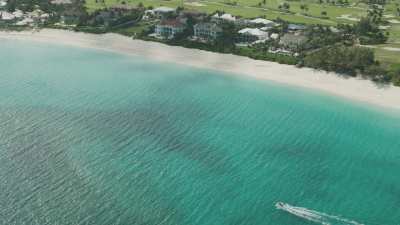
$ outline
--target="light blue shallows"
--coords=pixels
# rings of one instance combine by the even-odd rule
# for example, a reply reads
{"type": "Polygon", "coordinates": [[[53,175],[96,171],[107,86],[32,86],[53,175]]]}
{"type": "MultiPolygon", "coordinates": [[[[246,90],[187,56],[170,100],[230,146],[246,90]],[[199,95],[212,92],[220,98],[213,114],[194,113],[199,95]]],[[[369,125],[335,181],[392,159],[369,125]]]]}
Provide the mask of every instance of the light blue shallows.
{"type": "Polygon", "coordinates": [[[275,208],[275,203],[280,201],[367,224],[393,225],[400,223],[400,114],[315,92],[221,73],[153,62],[143,59],[99,51],[19,41],[1,40],[0,45],[0,225],[32,224],[49,225],[229,225],[297,225],[311,222],[275,208]]]}

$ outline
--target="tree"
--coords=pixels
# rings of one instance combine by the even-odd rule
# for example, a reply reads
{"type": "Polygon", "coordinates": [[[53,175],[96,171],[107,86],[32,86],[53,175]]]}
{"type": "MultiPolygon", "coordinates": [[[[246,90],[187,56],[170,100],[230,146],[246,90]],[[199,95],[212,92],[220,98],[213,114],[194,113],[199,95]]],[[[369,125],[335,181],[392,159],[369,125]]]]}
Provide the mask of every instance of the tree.
{"type": "Polygon", "coordinates": [[[378,5],[374,5],[376,4],[372,5],[371,5],[368,11],[368,17],[375,23],[381,23],[382,21],[383,11],[384,9],[378,5]]]}
{"type": "Polygon", "coordinates": [[[385,43],[387,39],[387,37],[382,30],[379,29],[379,25],[377,24],[376,20],[370,17],[365,17],[367,18],[363,18],[355,25],[354,30],[355,33],[358,37],[362,45],[363,44],[378,44],[385,43]]]}
{"type": "Polygon", "coordinates": [[[363,73],[368,67],[376,63],[373,50],[367,48],[351,46],[350,47],[343,45],[340,44],[336,45],[324,47],[307,55],[304,59],[305,65],[312,68],[320,69],[342,73],[354,76],[359,72],[363,73]]]}
{"type": "Polygon", "coordinates": [[[388,75],[393,84],[397,86],[400,86],[400,64],[394,64],[389,68],[388,75]]]}
{"type": "Polygon", "coordinates": [[[224,23],[220,26],[222,26],[222,33],[217,39],[215,43],[215,47],[221,52],[232,52],[235,48],[235,43],[237,39],[238,33],[233,23],[224,23]]]}
{"type": "Polygon", "coordinates": [[[374,64],[369,66],[364,70],[363,76],[368,78],[374,81],[381,82],[388,82],[390,81],[390,77],[388,75],[387,71],[381,66],[377,63],[374,64]]]}
{"type": "Polygon", "coordinates": [[[322,11],[321,14],[323,16],[327,16],[327,12],[326,11],[322,11]]]}
{"type": "Polygon", "coordinates": [[[179,5],[176,9],[176,10],[178,13],[183,11],[184,9],[184,7],[180,6],[179,5]]]}
{"type": "Polygon", "coordinates": [[[290,4],[285,2],[286,3],[284,3],[279,6],[281,10],[282,9],[286,11],[289,11],[290,9],[290,4]]]}
{"type": "Polygon", "coordinates": [[[305,12],[307,12],[309,9],[307,4],[301,4],[300,7],[301,10],[305,12]]]}
{"type": "Polygon", "coordinates": [[[16,0],[9,0],[6,6],[7,11],[10,12],[14,12],[16,10],[17,2],[16,0]]]}

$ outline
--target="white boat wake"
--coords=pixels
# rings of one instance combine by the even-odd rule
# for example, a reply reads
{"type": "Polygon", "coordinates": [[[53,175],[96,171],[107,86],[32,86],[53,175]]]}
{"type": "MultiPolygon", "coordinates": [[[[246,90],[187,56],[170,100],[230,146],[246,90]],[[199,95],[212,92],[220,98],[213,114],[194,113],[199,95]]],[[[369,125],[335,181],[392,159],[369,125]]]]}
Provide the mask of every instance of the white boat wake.
{"type": "Polygon", "coordinates": [[[338,216],[334,216],[319,212],[305,208],[301,207],[292,206],[286,203],[280,202],[279,202],[275,204],[276,208],[287,212],[291,214],[307,220],[310,221],[324,225],[364,225],[362,224],[348,219],[342,218],[338,216]]]}

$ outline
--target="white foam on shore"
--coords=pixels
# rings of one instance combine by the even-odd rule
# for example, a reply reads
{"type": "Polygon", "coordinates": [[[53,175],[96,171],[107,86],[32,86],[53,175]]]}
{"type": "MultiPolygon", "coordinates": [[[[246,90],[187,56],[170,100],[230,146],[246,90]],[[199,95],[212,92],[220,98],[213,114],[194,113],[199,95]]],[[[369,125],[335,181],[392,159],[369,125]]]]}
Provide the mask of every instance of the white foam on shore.
{"type": "Polygon", "coordinates": [[[176,46],[169,46],[164,44],[139,40],[132,40],[132,38],[116,34],[106,34],[100,35],[74,32],[63,30],[45,29],[38,32],[27,31],[23,32],[0,32],[0,38],[19,40],[36,41],[46,43],[51,43],[104,50],[142,57],[157,61],[179,64],[193,67],[223,71],[235,75],[245,76],[257,79],[271,81],[283,84],[321,91],[341,97],[391,109],[400,110],[400,88],[389,85],[380,87],[371,81],[359,78],[345,77],[332,73],[318,71],[308,68],[296,68],[295,66],[285,65],[272,62],[251,59],[246,57],[238,56],[230,54],[222,54],[193,49],[189,49],[176,46]]]}

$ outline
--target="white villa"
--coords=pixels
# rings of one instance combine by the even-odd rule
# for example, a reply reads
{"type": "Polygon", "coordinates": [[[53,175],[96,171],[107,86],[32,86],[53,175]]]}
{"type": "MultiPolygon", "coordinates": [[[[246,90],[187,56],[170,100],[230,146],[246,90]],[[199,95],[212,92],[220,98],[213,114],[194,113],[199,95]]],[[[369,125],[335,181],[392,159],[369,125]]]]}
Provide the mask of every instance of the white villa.
{"type": "Polygon", "coordinates": [[[0,19],[6,21],[12,21],[16,19],[16,17],[11,13],[5,11],[1,11],[0,14],[0,19]]]}
{"type": "Polygon", "coordinates": [[[197,39],[210,41],[216,40],[222,33],[222,28],[217,25],[218,24],[210,23],[200,23],[195,25],[194,26],[194,38],[197,39]]]}
{"type": "Polygon", "coordinates": [[[245,43],[252,43],[256,42],[265,41],[269,39],[269,35],[268,32],[263,31],[257,28],[246,28],[239,31],[240,37],[240,42],[245,43]]]}
{"type": "Polygon", "coordinates": [[[162,22],[157,25],[156,24],[155,32],[158,37],[161,37],[170,39],[176,37],[176,35],[183,32],[185,28],[185,26],[183,23],[176,19],[171,19],[173,20],[166,20],[160,21],[162,22]]]}

